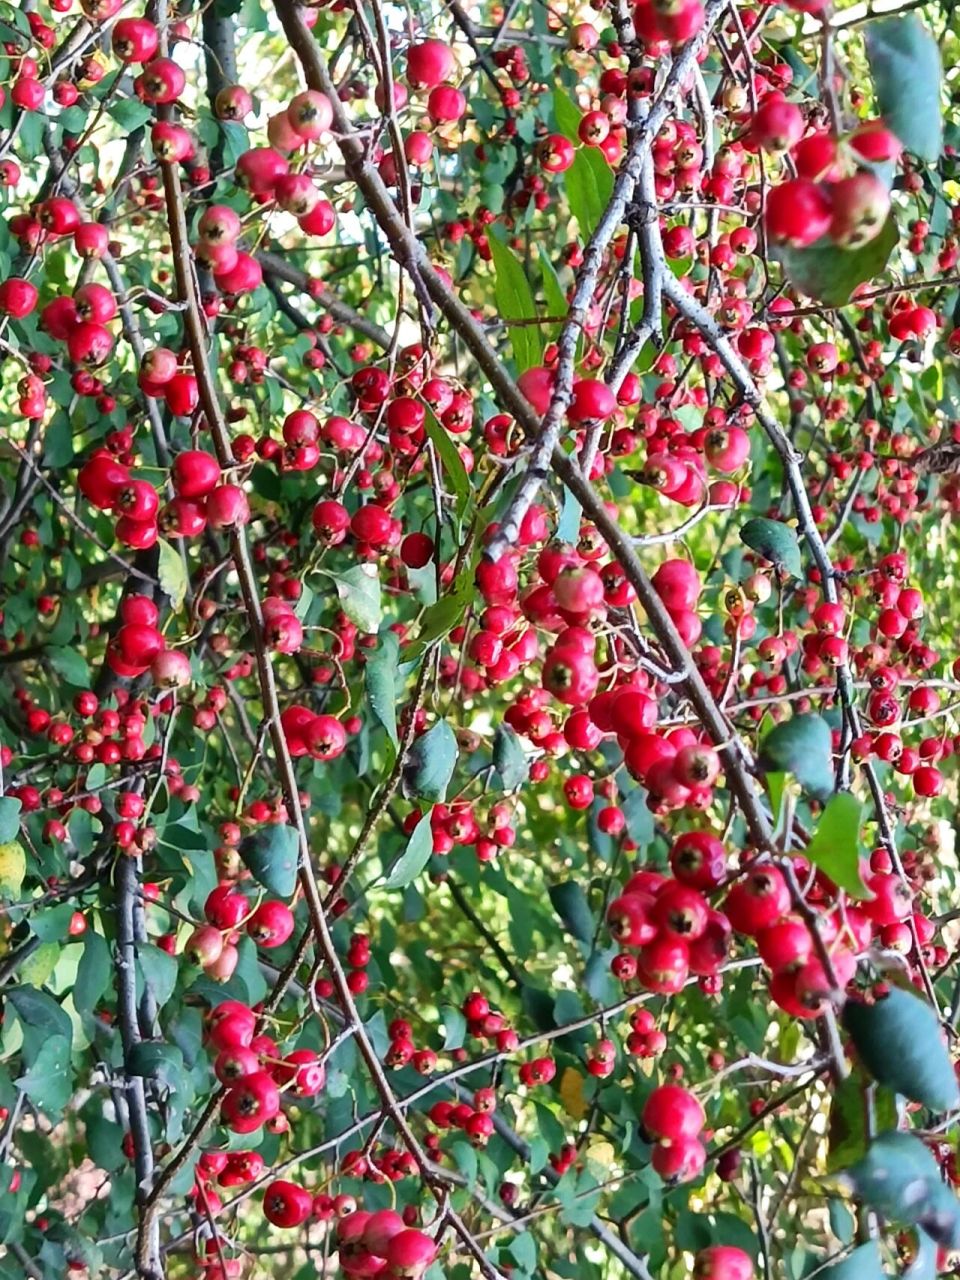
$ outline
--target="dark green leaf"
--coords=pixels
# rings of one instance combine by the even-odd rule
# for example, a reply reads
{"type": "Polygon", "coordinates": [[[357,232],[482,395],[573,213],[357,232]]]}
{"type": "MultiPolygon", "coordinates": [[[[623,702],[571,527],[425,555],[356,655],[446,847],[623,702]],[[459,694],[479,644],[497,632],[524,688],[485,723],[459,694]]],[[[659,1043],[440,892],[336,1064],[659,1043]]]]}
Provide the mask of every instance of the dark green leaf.
{"type": "Polygon", "coordinates": [[[640,785],[633,785],[623,796],[620,807],[623,811],[628,835],[641,849],[646,848],[653,840],[655,833],[655,826],[653,814],[647,802],[649,793],[640,785]]]}
{"type": "Polygon", "coordinates": [[[749,520],[740,531],[740,538],[749,547],[796,578],[802,576],[802,565],[798,537],[795,529],[778,521],[766,518],[759,517],[749,520]]]}
{"type": "Polygon", "coordinates": [[[880,1133],[872,1142],[864,1158],[844,1171],[843,1180],[848,1183],[859,1198],[884,1216],[899,1222],[915,1222],[928,1198],[930,1188],[941,1184],[939,1168],[932,1154],[922,1140],[912,1134],[892,1130],[880,1133]]]}
{"type": "MultiPolygon", "coordinates": [[[[22,803],[19,798],[4,795],[0,800],[0,844],[7,844],[14,841],[19,831],[22,803]]],[[[23,878],[22,873],[19,878],[21,883],[23,878]]]]}
{"type": "Polygon", "coordinates": [[[872,1240],[855,1249],[846,1257],[824,1269],[820,1273],[824,1280],[881,1280],[885,1275],[878,1243],[872,1240]]]}
{"type": "Polygon", "coordinates": [[[932,163],[939,159],[942,150],[941,63],[938,44],[915,13],[869,22],[865,35],[868,59],[875,86],[879,113],[907,150],[922,159],[932,163]]]}
{"type": "Polygon", "coordinates": [[[914,1260],[903,1274],[903,1280],[936,1280],[937,1272],[937,1244],[924,1230],[918,1230],[917,1252],[914,1260]]]}
{"type": "Polygon", "coordinates": [[[546,991],[539,987],[525,983],[521,989],[521,1001],[524,1009],[534,1026],[541,1031],[556,1029],[557,1023],[554,1014],[554,998],[546,991]]]}
{"type": "Polygon", "coordinates": [[[148,944],[141,944],[138,950],[137,959],[144,981],[151,992],[158,1007],[162,1007],[168,1002],[174,991],[179,971],[179,965],[177,959],[163,951],[158,947],[148,944]]]}
{"type": "Polygon", "coordinates": [[[526,1274],[532,1273],[536,1266],[537,1260],[537,1247],[535,1237],[529,1231],[523,1231],[514,1237],[509,1248],[511,1256],[519,1268],[526,1274]]]}
{"type": "Polygon", "coordinates": [[[109,985],[112,973],[111,951],[106,939],[92,928],[88,928],[83,940],[83,950],[78,967],[76,981],[74,988],[74,1003],[79,1013],[92,1013],[97,1003],[109,985]]]}
{"type": "Polygon", "coordinates": [[[34,1104],[49,1114],[58,1114],[69,1102],[73,1088],[72,1073],[70,1067],[70,1040],[64,1035],[56,1034],[46,1038],[40,1046],[31,1066],[17,1082],[34,1104]]]}
{"type": "Polygon", "coordinates": [[[172,544],[161,538],[158,542],[158,578],[161,588],[170,600],[174,611],[179,611],[183,604],[187,588],[187,575],[182,556],[172,544]]]}
{"type": "MultiPolygon", "coordinates": [[[[523,267],[511,249],[492,235],[488,238],[495,275],[495,296],[499,319],[503,321],[518,320],[535,320],[537,315],[535,301],[523,267]]],[[[540,364],[542,357],[541,337],[537,324],[507,326],[518,373],[540,364]]]]}
{"type": "Polygon", "coordinates": [[[578,539],[581,525],[582,511],[580,503],[569,490],[565,489],[561,513],[556,535],[558,542],[563,543],[575,543],[578,539]]]}
{"type": "Polygon", "coordinates": [[[147,123],[152,117],[152,111],[150,107],[132,97],[119,100],[111,104],[108,108],[108,113],[116,122],[124,133],[129,134],[139,127],[147,123]]]}
{"type": "Polygon", "coordinates": [[[444,1031],[443,1050],[452,1050],[459,1049],[464,1044],[466,1033],[466,1019],[462,1012],[453,1005],[443,1005],[440,1010],[440,1016],[444,1031]]]}
{"type": "Polygon", "coordinates": [[[79,688],[89,688],[91,679],[89,668],[83,656],[75,650],[63,647],[54,647],[46,650],[46,658],[55,672],[68,683],[79,688]]]}
{"type": "Polygon", "coordinates": [[[375,567],[367,565],[356,565],[340,574],[335,574],[325,570],[323,572],[334,581],[343,612],[362,632],[377,633],[381,618],[381,588],[375,567]]]}
{"type": "Polygon", "coordinates": [[[61,410],[54,415],[44,434],[43,449],[43,463],[46,468],[57,470],[70,464],[74,456],[73,439],[69,416],[61,410]]]}
{"type": "Polygon", "coordinates": [[[244,863],[260,884],[280,898],[289,898],[295,889],[299,856],[298,834],[294,828],[281,824],[274,824],[260,829],[245,837],[239,845],[239,854],[244,863]]]}
{"type": "Polygon", "coordinates": [[[65,903],[33,913],[30,918],[30,926],[33,933],[44,942],[50,942],[64,940],[68,935],[68,930],[75,908],[71,903],[65,903]]]}
{"type": "MultiPolygon", "coordinates": [[[[865,1156],[869,1143],[866,1096],[867,1079],[862,1071],[856,1071],[835,1087],[831,1096],[828,1133],[829,1145],[827,1168],[831,1173],[848,1167],[865,1156]]],[[[873,1111],[875,1125],[878,1131],[896,1127],[897,1119],[896,1097],[891,1090],[878,1086],[874,1090],[873,1111]]]]}
{"type": "Polygon", "coordinates": [[[126,1057],[126,1066],[130,1074],[156,1080],[175,1093],[180,1088],[184,1071],[183,1058],[180,1049],[173,1045],[149,1041],[144,1041],[134,1046],[126,1057]]]}
{"type": "Polygon", "coordinates": [[[457,762],[458,749],[456,736],[445,720],[441,720],[429,730],[413,742],[407,754],[403,771],[403,793],[409,798],[419,798],[435,803],[444,800],[457,762]]]}
{"type": "Polygon", "coordinates": [[[570,934],[579,941],[585,943],[591,942],[594,935],[595,924],[584,891],[576,881],[568,880],[548,887],[548,891],[551,902],[557,914],[570,934]]]}
{"type": "Polygon", "coordinates": [[[72,1024],[69,1016],[53,998],[45,993],[27,986],[18,986],[5,991],[5,999],[15,1010],[24,1027],[35,1033],[38,1041],[51,1036],[62,1036],[72,1042],[72,1024]]]}
{"type": "Polygon", "coordinates": [[[421,817],[409,838],[405,849],[391,869],[384,886],[389,889],[407,887],[426,866],[433,852],[433,840],[430,814],[428,812],[421,817]]]}
{"type": "Polygon", "coordinates": [[[377,720],[384,728],[395,749],[399,749],[396,714],[399,650],[399,638],[393,631],[387,630],[380,634],[376,649],[368,654],[365,666],[366,687],[371,707],[377,720]]]}
{"type": "Polygon", "coordinates": [[[890,985],[886,994],[878,996],[871,1004],[849,999],[843,1009],[843,1022],[850,1034],[862,1063],[877,1081],[910,1099],[940,1112],[956,1106],[960,1098],[960,1090],[935,1012],[924,999],[895,985],[890,985]]]}
{"type": "Polygon", "coordinates": [[[857,286],[874,279],[883,272],[899,239],[899,233],[895,217],[891,214],[880,233],[866,244],[856,248],[842,248],[826,236],[807,248],[795,248],[785,245],[771,245],[770,255],[781,264],[784,274],[793,286],[810,298],[829,306],[841,306],[849,302],[857,286]]]}
{"type": "Polygon", "coordinates": [[[833,791],[834,781],[832,762],[832,738],[830,728],[820,716],[813,714],[801,714],[773,728],[762,741],[759,761],[764,770],[791,773],[806,791],[818,798],[825,798],[833,791]]]}
{"type": "Polygon", "coordinates": [[[883,1216],[897,1223],[919,1226],[936,1242],[952,1249],[960,1247],[960,1203],[950,1188],[943,1183],[936,1160],[923,1141],[912,1134],[889,1130],[879,1135],[872,1143],[865,1158],[845,1172],[844,1176],[859,1198],[883,1216]]]}
{"type": "Polygon", "coordinates": [[[827,875],[837,887],[846,891],[849,896],[860,899],[872,896],[862,880],[859,867],[860,853],[860,828],[862,816],[862,805],[852,794],[844,792],[832,796],[820,816],[816,831],[804,851],[805,857],[827,875]]]}
{"type": "Polygon", "coordinates": [[[518,736],[509,725],[501,724],[496,730],[493,748],[493,764],[497,771],[504,791],[515,792],[529,777],[529,763],[518,736]]]}

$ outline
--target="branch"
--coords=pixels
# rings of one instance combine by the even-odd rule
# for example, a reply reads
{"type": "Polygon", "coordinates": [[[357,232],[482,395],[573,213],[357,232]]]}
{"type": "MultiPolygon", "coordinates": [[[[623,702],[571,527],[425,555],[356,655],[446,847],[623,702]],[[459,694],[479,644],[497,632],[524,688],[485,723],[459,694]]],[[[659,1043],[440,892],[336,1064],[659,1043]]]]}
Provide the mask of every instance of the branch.
{"type": "MultiPolygon", "coordinates": [[[[137,999],[136,963],[137,951],[135,916],[139,894],[139,858],[121,853],[117,859],[115,877],[117,900],[117,932],[116,962],[118,993],[118,1018],[124,1057],[125,1092],[134,1151],[137,1204],[143,1208],[150,1194],[154,1168],[143,1076],[134,1074],[130,1071],[130,1058],[141,1038],[137,999]]],[[[138,1252],[138,1272],[143,1280],[163,1280],[163,1265],[159,1239],[159,1222],[151,1221],[138,1252]]]]}
{"type": "Polygon", "coordinates": [[[280,280],[293,285],[312,299],[338,322],[348,326],[383,349],[388,349],[391,339],[387,331],[344,302],[324,284],[317,288],[318,281],[280,256],[263,250],[257,256],[266,277],[280,280]]]}

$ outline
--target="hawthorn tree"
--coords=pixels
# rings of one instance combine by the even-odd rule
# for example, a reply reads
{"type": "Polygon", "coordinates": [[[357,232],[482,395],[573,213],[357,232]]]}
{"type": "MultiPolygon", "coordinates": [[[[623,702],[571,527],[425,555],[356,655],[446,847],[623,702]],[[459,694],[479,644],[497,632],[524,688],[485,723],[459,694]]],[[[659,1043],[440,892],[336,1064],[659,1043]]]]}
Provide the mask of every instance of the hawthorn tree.
{"type": "Polygon", "coordinates": [[[959,187],[948,75],[960,48],[954,6],[666,0],[391,6],[379,0],[151,2],[143,15],[122,0],[2,0],[0,602],[0,1277],[40,1280],[287,1277],[851,1280],[956,1275],[960,871],[953,836],[960,709],[951,517],[960,507],[959,187]]]}

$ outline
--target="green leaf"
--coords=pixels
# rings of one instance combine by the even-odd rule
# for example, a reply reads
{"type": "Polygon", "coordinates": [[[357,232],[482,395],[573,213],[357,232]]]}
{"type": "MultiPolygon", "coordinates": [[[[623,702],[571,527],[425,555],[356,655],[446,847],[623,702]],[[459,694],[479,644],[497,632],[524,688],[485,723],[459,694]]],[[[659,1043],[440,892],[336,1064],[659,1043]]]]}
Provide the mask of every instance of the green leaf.
{"type": "Polygon", "coordinates": [[[764,738],[760,748],[759,761],[762,768],[769,771],[791,773],[806,791],[815,797],[825,799],[834,789],[834,779],[832,761],[832,738],[830,728],[822,718],[815,714],[800,714],[773,728],[764,738]]]}
{"type": "Polygon", "coordinates": [[[865,1158],[845,1171],[843,1177],[859,1198],[883,1216],[895,1222],[921,1227],[933,1240],[950,1248],[960,1246],[960,1201],[942,1181],[938,1164],[924,1142],[913,1134],[887,1130],[872,1142],[865,1158]]]}
{"type": "Polygon", "coordinates": [[[453,1005],[443,1005],[440,1010],[440,1018],[444,1031],[443,1050],[458,1050],[464,1043],[466,1035],[466,1019],[462,1012],[453,1005]]]}
{"type": "Polygon", "coordinates": [[[184,1067],[182,1053],[176,1046],[158,1042],[144,1041],[134,1046],[126,1057],[126,1067],[131,1075],[157,1080],[175,1093],[181,1086],[184,1067]]]}
{"type": "Polygon", "coordinates": [[[915,13],[869,22],[865,34],[868,60],[875,85],[877,105],[884,120],[909,152],[931,163],[939,159],[943,147],[941,104],[942,69],[938,44],[915,13]]]}
{"type": "MultiPolygon", "coordinates": [[[[5,845],[14,841],[19,832],[22,803],[19,798],[4,795],[0,800],[0,844],[5,845]]],[[[22,882],[24,872],[20,871],[19,881],[22,882]]],[[[0,881],[6,877],[0,872],[0,881]]]]}
{"type": "Polygon", "coordinates": [[[125,98],[111,104],[107,110],[112,119],[116,122],[122,131],[127,134],[144,125],[152,118],[152,109],[148,106],[133,98],[125,98]]]}
{"type": "Polygon", "coordinates": [[[623,811],[629,838],[637,844],[640,849],[644,849],[653,841],[656,827],[653,814],[648,803],[648,792],[640,785],[631,785],[623,796],[620,806],[623,811]]]}
{"type": "Polygon", "coordinates": [[[162,538],[158,542],[158,578],[161,588],[170,600],[174,611],[180,611],[185,598],[187,587],[187,575],[182,556],[170,542],[162,538]]]}
{"type": "Polygon", "coordinates": [[[775,828],[779,828],[780,819],[782,815],[783,800],[786,788],[787,778],[785,774],[771,772],[766,775],[765,783],[770,801],[771,812],[775,828]]]}
{"type": "Polygon", "coordinates": [[[150,990],[158,1007],[163,1007],[170,999],[175,988],[179,970],[178,960],[152,944],[141,944],[138,949],[137,961],[145,983],[150,990]]]}
{"type": "Polygon", "coordinates": [[[844,1006],[843,1021],[852,1038],[861,1062],[877,1081],[910,1099],[938,1111],[945,1111],[960,1103],[960,1090],[935,1012],[923,998],[895,985],[890,985],[886,994],[878,995],[871,1004],[851,999],[844,1006]]]}
{"type": "Polygon", "coordinates": [[[909,1220],[903,1216],[905,1200],[911,1204],[924,1194],[924,1184],[940,1180],[939,1166],[927,1146],[915,1135],[894,1130],[881,1132],[872,1142],[864,1158],[844,1171],[843,1181],[849,1183],[857,1196],[886,1216],[901,1221],[909,1220]]]}
{"type": "Polygon", "coordinates": [[[413,742],[407,754],[403,771],[403,790],[407,798],[419,798],[435,803],[444,800],[455,768],[458,756],[458,747],[455,734],[445,720],[441,720],[428,731],[413,742]]]}
{"type": "Polygon", "coordinates": [[[892,213],[880,233],[868,243],[856,248],[842,248],[826,237],[805,248],[796,248],[786,245],[771,245],[770,254],[781,266],[790,283],[809,298],[829,306],[842,306],[849,302],[857,286],[875,278],[883,272],[899,239],[899,229],[892,213]]]}
{"type": "Polygon", "coordinates": [[[296,884],[299,855],[299,843],[297,831],[292,827],[282,824],[273,824],[262,828],[245,837],[240,843],[238,850],[241,858],[256,880],[272,893],[281,898],[288,898],[293,894],[296,884]]]}
{"type": "Polygon", "coordinates": [[[434,603],[426,608],[422,614],[420,628],[416,641],[416,652],[420,652],[430,644],[444,637],[462,621],[464,614],[475,597],[474,576],[472,570],[464,570],[454,581],[450,590],[434,603]]]}
{"type": "Polygon", "coordinates": [[[52,1115],[59,1114],[70,1100],[73,1088],[72,1075],[70,1068],[70,1041],[65,1035],[52,1035],[43,1041],[30,1067],[17,1082],[32,1102],[42,1110],[52,1115]]]}
{"type": "Polygon", "coordinates": [[[45,657],[55,672],[69,684],[79,688],[89,688],[91,680],[88,664],[82,655],[73,649],[62,647],[54,647],[46,650],[45,657]]]}
{"type": "Polygon", "coordinates": [[[92,1013],[99,1000],[110,984],[112,969],[110,948],[105,938],[89,927],[84,936],[82,953],[78,967],[74,991],[74,1004],[80,1014],[92,1013]]]}
{"type": "Polygon", "coordinates": [[[552,316],[565,316],[569,305],[548,251],[541,242],[537,242],[537,257],[541,274],[548,314],[552,316]]]}
{"type": "Polygon", "coordinates": [[[524,1274],[530,1274],[534,1271],[537,1261],[537,1245],[534,1237],[529,1231],[522,1231],[510,1242],[509,1251],[514,1261],[524,1274]]]}
{"type": "Polygon", "coordinates": [[[368,654],[364,668],[367,692],[372,710],[378,722],[382,725],[395,749],[399,749],[396,713],[399,654],[399,638],[393,631],[387,630],[379,635],[377,648],[368,654]]]}
{"type": "Polygon", "coordinates": [[[937,1265],[937,1256],[938,1250],[936,1242],[925,1232],[921,1228],[918,1232],[917,1253],[913,1261],[903,1274],[903,1280],[936,1280],[938,1270],[937,1265]]]}
{"type": "Polygon", "coordinates": [[[335,574],[326,570],[322,571],[334,581],[342,610],[350,620],[363,632],[372,634],[377,632],[381,618],[381,586],[375,567],[371,565],[356,565],[340,574],[335,574]]]}
{"type": "Polygon", "coordinates": [[[599,223],[612,197],[614,181],[612,171],[598,148],[583,147],[577,152],[573,165],[563,173],[564,184],[568,202],[580,228],[581,237],[586,241],[599,223]]]}
{"type": "Polygon", "coordinates": [[[797,533],[793,528],[775,520],[760,517],[749,520],[740,531],[741,542],[796,578],[802,576],[802,562],[797,533]]]}
{"type": "Polygon", "coordinates": [[[882,1280],[885,1274],[882,1264],[882,1259],[878,1243],[872,1240],[855,1249],[846,1257],[822,1270],[820,1275],[831,1280],[882,1280]]]}
{"type": "Polygon", "coordinates": [[[577,940],[584,943],[589,943],[593,940],[595,926],[593,916],[582,888],[576,881],[568,880],[548,887],[548,892],[551,902],[557,914],[570,934],[577,940]]]}
{"type": "Polygon", "coordinates": [[[556,537],[559,543],[574,543],[578,540],[581,525],[582,513],[581,505],[570,490],[565,489],[560,518],[558,523],[556,537]]]}
{"type": "Polygon", "coordinates": [[[496,730],[493,747],[493,763],[504,791],[514,793],[529,777],[529,763],[518,736],[509,725],[501,724],[496,730]]]}
{"type": "Polygon", "coordinates": [[[436,450],[441,467],[454,492],[458,517],[462,519],[467,509],[472,491],[469,478],[458,448],[448,433],[436,420],[432,414],[428,413],[425,419],[425,429],[436,450]]]}
{"type": "MultiPolygon", "coordinates": [[[[491,235],[488,239],[495,273],[495,299],[500,320],[536,320],[537,312],[534,297],[522,265],[510,248],[491,235]]],[[[542,363],[542,343],[538,325],[506,326],[519,373],[542,363]]]]}
{"type": "Polygon", "coordinates": [[[73,438],[69,416],[62,410],[55,414],[44,433],[43,452],[43,466],[49,469],[60,469],[70,464],[74,456],[73,438]]]}
{"type": "Polygon", "coordinates": [[[566,90],[559,89],[554,92],[552,103],[559,131],[578,145],[574,164],[563,173],[564,188],[571,211],[577,220],[581,236],[586,240],[599,222],[612,196],[614,181],[612,172],[599,149],[580,145],[578,130],[582,115],[570,99],[566,90]]]}
{"type": "Polygon", "coordinates": [[[421,817],[409,838],[406,847],[389,872],[384,887],[388,889],[403,888],[412,882],[427,865],[433,851],[433,839],[430,814],[428,811],[421,817]]]}
{"type": "Polygon", "coordinates": [[[50,979],[60,958],[61,948],[59,942],[43,942],[19,964],[19,977],[23,984],[39,988],[46,984],[50,979]]]}
{"type": "Polygon", "coordinates": [[[820,816],[815,833],[804,851],[804,856],[828,876],[838,888],[845,890],[849,896],[860,899],[872,897],[861,877],[859,868],[860,856],[860,831],[862,816],[862,805],[851,793],[842,792],[832,796],[820,816]]]}
{"type": "Polygon", "coordinates": [[[74,913],[74,906],[70,903],[65,903],[36,912],[30,916],[30,926],[33,933],[44,942],[49,942],[63,940],[68,936],[69,925],[74,913]]]}
{"type": "Polygon", "coordinates": [[[28,986],[18,986],[5,991],[5,999],[15,1010],[23,1026],[34,1034],[37,1043],[53,1036],[62,1036],[72,1041],[72,1024],[69,1016],[51,996],[28,986]]]}
{"type": "MultiPolygon", "coordinates": [[[[833,1089],[831,1096],[828,1132],[829,1146],[826,1169],[832,1173],[848,1167],[865,1156],[869,1143],[866,1097],[867,1079],[863,1071],[859,1070],[849,1076],[833,1089]]],[[[895,1128],[897,1121],[896,1097],[891,1090],[878,1086],[874,1089],[873,1112],[876,1129],[881,1131],[888,1128],[895,1128]]]]}

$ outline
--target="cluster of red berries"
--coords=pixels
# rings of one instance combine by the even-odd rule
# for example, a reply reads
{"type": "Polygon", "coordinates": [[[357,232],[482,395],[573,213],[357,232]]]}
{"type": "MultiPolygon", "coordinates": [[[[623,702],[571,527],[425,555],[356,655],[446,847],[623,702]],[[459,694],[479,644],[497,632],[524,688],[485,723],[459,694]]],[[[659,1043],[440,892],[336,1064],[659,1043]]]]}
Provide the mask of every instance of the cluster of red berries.
{"type": "MultiPolygon", "coordinates": [[[[317,714],[303,704],[290,704],[281,715],[281,722],[291,755],[296,759],[308,755],[318,760],[331,760],[343,753],[347,742],[347,732],[341,720],[328,714],[317,714]]],[[[289,617],[275,615],[267,621],[268,633],[272,631],[270,643],[278,652],[295,652],[297,648],[283,647],[282,639],[278,642],[278,628],[283,627],[288,636],[292,628],[289,617]]]]}
{"type": "Polygon", "coordinates": [[[463,1132],[473,1146],[483,1148],[495,1131],[493,1113],[496,1108],[496,1094],[492,1087],[481,1087],[474,1092],[472,1106],[467,1102],[453,1103],[442,1100],[433,1104],[428,1113],[430,1121],[440,1130],[457,1129],[463,1132]]]}
{"type": "Polygon", "coordinates": [[[176,455],[171,468],[171,480],[176,496],[161,509],[159,493],[149,482],[131,477],[128,463],[109,448],[98,448],[78,472],[78,486],[86,498],[99,509],[117,514],[116,535],[123,544],[137,550],[147,549],[155,544],[161,531],[177,537],[197,538],[207,527],[226,530],[246,523],[250,516],[246,495],[240,485],[221,482],[222,476],[219,464],[213,456],[201,450],[189,450],[176,455]]]}
{"type": "MultiPolygon", "coordinates": [[[[372,957],[370,937],[362,933],[354,933],[351,937],[344,957],[347,969],[346,981],[349,990],[356,997],[367,991],[369,984],[369,975],[366,971],[372,957]]],[[[332,980],[322,972],[315,981],[315,992],[318,998],[327,1000],[334,998],[336,989],[332,980]]],[[[332,904],[332,914],[336,916],[342,914],[348,908],[348,903],[342,898],[332,904]]],[[[339,868],[332,866],[327,871],[326,879],[332,884],[336,884],[339,868]]]]}
{"type": "Polygon", "coordinates": [[[700,1139],[706,1120],[702,1105],[691,1091],[677,1084],[665,1084],[657,1087],[648,1096],[641,1114],[641,1124],[645,1135],[654,1145],[651,1161],[654,1168],[666,1182],[675,1183],[690,1181],[701,1174],[706,1158],[706,1151],[700,1139]]]}
{"type": "MultiPolygon", "coordinates": [[[[485,832],[478,819],[475,806],[467,802],[456,802],[450,805],[439,803],[429,811],[434,854],[445,855],[457,847],[474,847],[478,861],[492,862],[503,849],[514,847],[517,833],[513,824],[514,812],[507,803],[500,801],[490,806],[486,820],[488,825],[485,832]]],[[[404,830],[410,835],[422,816],[421,811],[415,808],[404,820],[404,830]]]]}
{"type": "MultiPolygon", "coordinates": [[[[727,955],[730,925],[725,915],[711,907],[703,892],[689,881],[667,878],[655,872],[642,870],[635,873],[627,883],[622,894],[610,903],[607,910],[607,921],[613,936],[620,945],[635,950],[637,955],[620,955],[612,960],[612,971],[622,981],[638,980],[645,989],[662,994],[675,994],[684,987],[691,973],[697,976],[706,990],[714,994],[720,988],[719,972],[727,955]]],[[[704,884],[703,876],[692,878],[704,884]]]]}
{"type": "Polygon", "coordinates": [[[207,923],[196,926],[184,945],[183,952],[190,963],[201,966],[207,975],[217,981],[226,982],[232,975],[240,958],[237,947],[242,927],[259,947],[267,949],[282,946],[290,937],[294,928],[294,917],[288,906],[279,900],[267,899],[252,908],[246,897],[229,882],[212,889],[205,902],[204,913],[207,923]]]}
{"type": "Polygon", "coordinates": [[[777,153],[789,152],[797,176],[769,189],[764,220],[770,240],[803,248],[827,236],[838,246],[850,249],[861,247],[879,235],[889,215],[890,191],[872,169],[856,165],[896,161],[902,150],[900,142],[880,121],[868,121],[843,141],[827,132],[805,133],[805,122],[801,109],[781,97],[763,102],[752,123],[752,135],[763,149],[777,153]]]}
{"type": "Polygon", "coordinates": [[[274,1132],[286,1131],[286,1120],[281,1111],[281,1090],[298,1099],[315,1096],[324,1087],[325,1071],[319,1055],[312,1050],[301,1049],[282,1055],[274,1039],[258,1029],[258,1013],[236,1000],[228,1000],[216,1006],[207,1016],[206,1031],[209,1042],[216,1051],[214,1069],[217,1079],[226,1087],[221,1106],[222,1122],[235,1133],[248,1134],[267,1126],[274,1132]]]}
{"type": "Polygon", "coordinates": [[[433,1238],[421,1230],[408,1226],[402,1215],[393,1210],[382,1210],[372,1213],[361,1209],[338,1220],[336,1226],[337,1246],[340,1266],[345,1275],[359,1277],[377,1275],[386,1280],[418,1280],[437,1257],[437,1246],[433,1238]]]}

